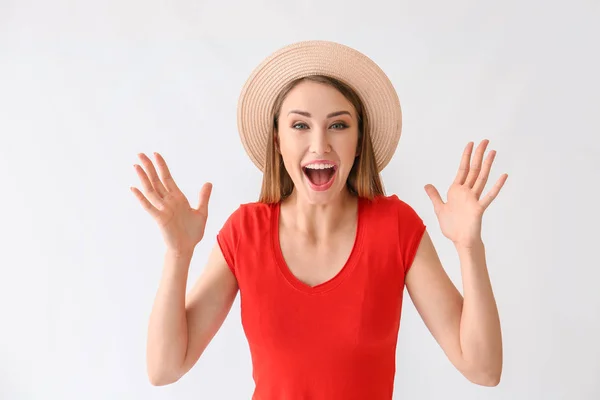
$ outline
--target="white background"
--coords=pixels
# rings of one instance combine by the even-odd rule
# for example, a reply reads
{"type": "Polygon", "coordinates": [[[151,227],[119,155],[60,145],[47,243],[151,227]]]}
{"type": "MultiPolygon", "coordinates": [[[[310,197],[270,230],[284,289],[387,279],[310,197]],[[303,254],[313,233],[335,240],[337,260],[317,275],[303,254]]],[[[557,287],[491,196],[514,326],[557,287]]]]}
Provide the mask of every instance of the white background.
{"type": "Polygon", "coordinates": [[[82,1],[0,0],[0,160],[2,188],[0,194],[0,399],[249,399],[253,389],[248,346],[240,325],[238,297],[227,320],[196,366],[178,383],[164,387],[151,387],[145,373],[145,343],[148,317],[161,274],[164,246],[158,229],[128,189],[140,185],[132,166],[138,152],[162,152],[179,184],[194,205],[203,181],[214,182],[206,239],[196,248],[189,279],[198,277],[221,224],[240,203],[256,201],[262,177],[244,153],[236,128],[236,102],[242,85],[254,67],[274,50],[296,41],[311,39],[336,40],[366,53],[387,72],[399,93],[404,113],[404,128],[396,156],[383,173],[385,188],[413,206],[425,220],[448,273],[460,288],[460,270],[453,246],[441,234],[423,186],[431,182],[444,194],[453,177],[465,143],[488,138],[498,153],[490,181],[508,172],[508,183],[484,217],[484,238],[493,285],[501,314],[505,352],[504,374],[498,388],[473,386],[451,366],[406,297],[398,347],[394,399],[600,399],[600,307],[598,247],[600,217],[597,188],[600,177],[600,6],[598,0],[558,1],[330,1],[82,1]]]}

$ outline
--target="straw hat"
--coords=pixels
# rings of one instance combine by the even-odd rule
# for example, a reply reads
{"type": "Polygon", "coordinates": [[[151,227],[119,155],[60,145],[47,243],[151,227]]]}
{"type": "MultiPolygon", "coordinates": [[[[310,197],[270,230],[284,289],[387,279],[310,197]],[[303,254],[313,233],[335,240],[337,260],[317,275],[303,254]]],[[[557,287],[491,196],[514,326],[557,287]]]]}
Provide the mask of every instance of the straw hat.
{"type": "Polygon", "coordinates": [[[278,94],[289,82],[298,78],[318,74],[335,78],[345,83],[355,90],[363,102],[370,127],[370,135],[379,172],[389,163],[395,151],[401,134],[402,118],[400,103],[396,92],[390,80],[377,64],[365,55],[354,49],[336,42],[315,40],[294,43],[280,49],[265,59],[252,73],[244,85],[238,102],[237,119],[239,133],[244,147],[253,163],[263,172],[268,138],[271,133],[271,109],[278,94]]]}

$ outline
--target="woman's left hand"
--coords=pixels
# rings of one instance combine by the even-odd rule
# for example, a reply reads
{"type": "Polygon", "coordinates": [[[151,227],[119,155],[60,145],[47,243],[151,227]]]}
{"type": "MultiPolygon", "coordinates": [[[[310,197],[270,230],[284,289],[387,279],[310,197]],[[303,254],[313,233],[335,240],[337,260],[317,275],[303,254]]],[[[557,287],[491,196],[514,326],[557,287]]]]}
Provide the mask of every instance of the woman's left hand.
{"type": "Polygon", "coordinates": [[[489,152],[482,165],[483,157],[489,141],[484,139],[479,145],[471,163],[471,158],[474,142],[469,142],[465,148],[456,177],[449,189],[447,195],[447,202],[443,201],[437,189],[431,184],[425,185],[425,190],[433,204],[435,213],[438,219],[442,233],[458,247],[469,248],[482,243],[481,234],[481,228],[483,213],[498,195],[508,176],[504,173],[485,196],[481,196],[487,181],[496,152],[493,150],[489,152]]]}

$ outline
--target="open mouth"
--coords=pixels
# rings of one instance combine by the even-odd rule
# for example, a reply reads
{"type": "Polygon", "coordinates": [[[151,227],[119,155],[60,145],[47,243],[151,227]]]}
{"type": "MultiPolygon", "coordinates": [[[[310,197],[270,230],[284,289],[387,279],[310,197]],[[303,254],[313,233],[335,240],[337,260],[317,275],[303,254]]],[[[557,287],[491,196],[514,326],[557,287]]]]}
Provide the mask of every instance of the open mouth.
{"type": "Polygon", "coordinates": [[[333,181],[333,179],[337,170],[337,166],[333,164],[310,164],[302,168],[305,175],[314,188],[328,188],[333,181]]]}

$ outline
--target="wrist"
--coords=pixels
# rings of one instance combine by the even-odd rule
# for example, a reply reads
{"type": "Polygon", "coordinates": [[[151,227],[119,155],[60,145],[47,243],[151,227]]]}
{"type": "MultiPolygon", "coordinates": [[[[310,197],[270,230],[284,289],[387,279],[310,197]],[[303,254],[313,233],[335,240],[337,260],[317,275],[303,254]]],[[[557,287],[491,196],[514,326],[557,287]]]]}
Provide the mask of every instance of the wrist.
{"type": "Polygon", "coordinates": [[[470,253],[483,251],[485,250],[485,246],[482,239],[480,237],[480,239],[466,243],[454,243],[454,245],[456,249],[459,253],[470,253]]]}
{"type": "Polygon", "coordinates": [[[167,248],[166,252],[166,256],[171,258],[180,259],[190,259],[193,255],[194,249],[192,248],[167,248]]]}

